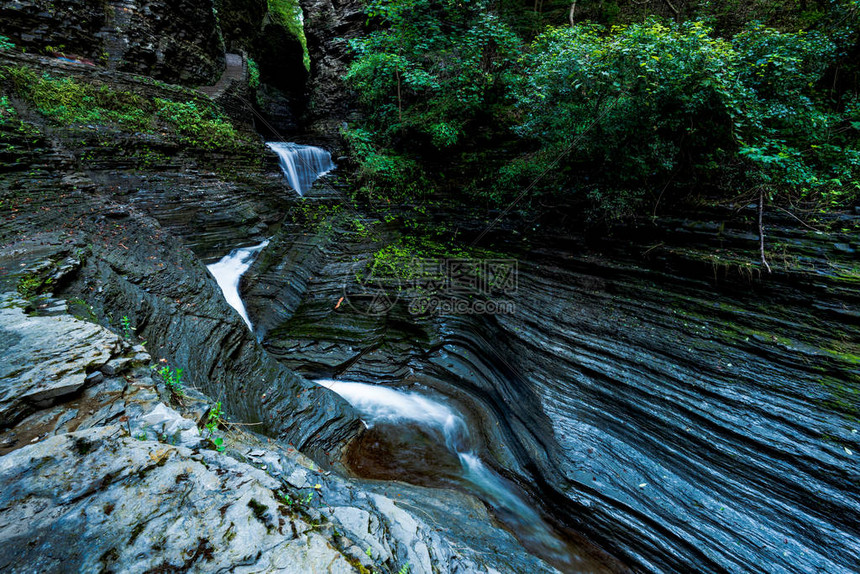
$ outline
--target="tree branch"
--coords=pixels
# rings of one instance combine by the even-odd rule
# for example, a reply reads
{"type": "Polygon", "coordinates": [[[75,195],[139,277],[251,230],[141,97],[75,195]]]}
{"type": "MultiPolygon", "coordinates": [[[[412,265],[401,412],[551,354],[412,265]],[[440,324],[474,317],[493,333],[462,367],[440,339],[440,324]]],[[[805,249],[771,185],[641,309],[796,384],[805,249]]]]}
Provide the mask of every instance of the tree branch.
{"type": "Polygon", "coordinates": [[[670,0],[664,0],[665,3],[675,15],[675,16],[679,16],[679,12],[677,8],[672,4],[670,0]]]}
{"type": "Polygon", "coordinates": [[[760,187],[759,194],[758,228],[760,239],[760,249],[761,261],[769,273],[772,273],[771,267],[766,259],[765,252],[765,248],[763,224],[764,198],[764,189],[760,187]]]}

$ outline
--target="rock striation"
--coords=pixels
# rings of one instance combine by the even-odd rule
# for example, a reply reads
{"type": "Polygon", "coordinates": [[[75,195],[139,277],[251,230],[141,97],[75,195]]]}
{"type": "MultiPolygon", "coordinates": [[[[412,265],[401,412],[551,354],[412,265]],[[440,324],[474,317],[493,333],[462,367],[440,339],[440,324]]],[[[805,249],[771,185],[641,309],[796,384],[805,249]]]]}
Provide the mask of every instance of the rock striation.
{"type": "MultiPolygon", "coordinates": [[[[12,358],[43,354],[54,365],[64,364],[65,377],[77,383],[32,402],[33,371],[2,372],[3,392],[32,408],[13,426],[0,426],[0,485],[0,568],[9,572],[110,571],[133,572],[169,571],[304,572],[338,573],[399,570],[406,565],[410,572],[550,572],[554,571],[520,549],[512,536],[494,527],[480,502],[461,495],[403,486],[361,485],[324,471],[295,450],[249,432],[224,420],[214,429],[205,428],[213,401],[191,388],[171,407],[171,395],[152,375],[148,356],[105,328],[70,317],[56,299],[42,315],[25,312],[27,301],[6,293],[0,311],[0,329],[12,358]],[[471,550],[477,540],[494,545],[499,554],[471,550]],[[224,440],[221,453],[212,439],[224,440]]],[[[51,381],[51,369],[46,365],[41,374],[51,381]]]]}
{"type": "Polygon", "coordinates": [[[742,216],[710,212],[699,219],[672,219],[627,230],[622,239],[591,240],[548,231],[523,252],[498,233],[495,248],[519,260],[519,281],[512,314],[412,316],[405,293],[387,313],[371,317],[339,302],[344,286],[391,236],[360,237],[346,229],[313,239],[275,238],[268,258],[257,261],[247,274],[246,304],[264,329],[263,345],[283,363],[308,376],[394,385],[402,389],[441,391],[468,412],[484,439],[482,455],[533,495],[535,503],[636,570],[652,572],[724,571],[852,572],[860,559],[856,528],[860,505],[853,491],[860,445],[857,392],[859,340],[855,260],[839,253],[857,239],[797,230],[773,216],[768,223],[769,243],[789,246],[786,257],[772,259],[774,275],[761,274],[754,266],[758,239],[742,216]]]}
{"type": "Polygon", "coordinates": [[[214,14],[212,1],[198,2],[183,0],[170,2],[129,0],[105,2],[91,2],[79,0],[17,0],[0,2],[0,34],[7,36],[17,45],[37,54],[45,54],[105,67],[109,69],[146,75],[165,81],[187,85],[206,84],[216,81],[225,65],[223,44],[214,14]]]}

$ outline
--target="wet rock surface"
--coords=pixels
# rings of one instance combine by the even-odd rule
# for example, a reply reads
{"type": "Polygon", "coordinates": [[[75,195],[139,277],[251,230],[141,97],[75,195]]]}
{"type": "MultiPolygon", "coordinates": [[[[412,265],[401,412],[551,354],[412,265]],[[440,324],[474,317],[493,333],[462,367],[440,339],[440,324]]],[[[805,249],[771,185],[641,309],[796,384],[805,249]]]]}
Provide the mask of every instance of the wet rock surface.
{"type": "MultiPolygon", "coordinates": [[[[275,230],[291,204],[276,161],[260,143],[226,153],[178,147],[157,135],[96,131],[90,125],[57,129],[16,100],[16,108],[35,135],[2,132],[12,142],[2,158],[8,170],[0,173],[0,196],[10,214],[0,222],[0,291],[16,293],[4,299],[2,332],[11,357],[50,357],[72,383],[52,397],[28,403],[22,390],[49,383],[52,372],[3,367],[4,425],[0,430],[0,482],[4,487],[0,532],[3,566],[11,571],[182,569],[207,572],[226,564],[238,571],[338,571],[359,569],[397,571],[410,562],[410,572],[553,572],[491,518],[480,500],[461,494],[403,485],[349,480],[322,470],[361,429],[355,413],[342,399],[293,373],[268,355],[225,300],[203,264],[246,242],[256,243],[275,230]],[[183,371],[183,393],[169,392],[152,368],[183,371]],[[214,434],[203,428],[215,400],[236,424],[223,424],[214,434]],[[157,146],[174,154],[155,162],[138,152],[157,146]],[[226,452],[218,453],[213,438],[224,437],[226,452]]],[[[86,69],[31,56],[3,56],[9,60],[88,81],[106,81],[149,97],[171,94],[175,88],[148,84],[126,75],[86,69]]]]}
{"type": "Polygon", "coordinates": [[[333,240],[273,241],[269,259],[260,259],[247,275],[246,305],[265,327],[264,346],[284,363],[307,376],[390,384],[406,390],[440,390],[467,411],[484,438],[483,457],[526,489],[546,511],[639,571],[688,572],[692,571],[852,572],[860,556],[856,530],[860,505],[852,484],[858,477],[858,342],[856,260],[839,258],[830,238],[770,223],[769,242],[792,245],[800,260],[780,261],[773,276],[762,275],[754,265],[758,237],[730,215],[722,225],[667,219],[666,224],[628,230],[627,241],[604,239],[598,244],[550,235],[527,251],[510,253],[519,260],[519,281],[513,314],[431,317],[410,315],[403,297],[383,316],[366,316],[339,302],[345,282],[380,245],[342,232],[333,240]]]}
{"type": "Polygon", "coordinates": [[[331,149],[341,144],[337,135],[344,122],[350,120],[355,111],[353,94],[343,86],[342,78],[346,72],[349,59],[348,40],[357,36],[365,23],[364,6],[356,0],[300,0],[304,15],[308,49],[312,65],[307,85],[309,105],[303,124],[307,132],[313,134],[315,141],[321,142],[331,149]]]}
{"type": "MultiPolygon", "coordinates": [[[[152,164],[139,152],[155,145],[150,134],[113,133],[110,146],[98,145],[101,135],[85,125],[59,129],[27,111],[21,103],[21,113],[44,134],[38,139],[11,147],[19,154],[0,177],[0,193],[11,214],[0,223],[0,285],[34,296],[44,292],[63,292],[65,298],[86,304],[85,312],[120,331],[123,320],[148,347],[153,356],[173,369],[183,369],[183,379],[221,399],[234,415],[248,422],[263,422],[261,430],[284,438],[327,459],[326,452],[336,452],[360,427],[344,401],[289,372],[261,349],[236,312],[227,305],[215,281],[192,250],[204,258],[218,258],[243,241],[257,243],[283,215],[284,197],[292,193],[282,182],[276,158],[259,142],[252,141],[228,154],[189,147],[178,149],[166,164],[152,164]],[[72,256],[80,263],[60,281],[52,279],[72,256]],[[259,158],[272,157],[269,171],[259,158]]],[[[111,79],[112,84],[151,97],[174,93],[176,88],[151,85],[126,75],[55,68],[52,61],[18,55],[3,57],[89,81],[111,79]]]]}
{"type": "MultiPolygon", "coordinates": [[[[126,360],[122,368],[74,394],[61,396],[0,433],[0,484],[4,485],[0,497],[0,567],[9,572],[54,571],[100,571],[145,572],[155,570],[266,572],[356,572],[360,567],[397,571],[408,563],[410,572],[551,572],[549,568],[522,551],[512,537],[493,526],[481,503],[466,496],[399,485],[388,486],[350,482],[323,470],[296,451],[222,421],[214,430],[203,428],[213,401],[188,388],[177,405],[170,406],[170,393],[153,378],[149,363],[126,360]],[[470,550],[476,539],[493,546],[499,554],[470,550]],[[227,450],[219,453],[211,439],[221,437],[227,450]]],[[[34,330],[53,338],[38,341],[42,352],[61,358],[71,345],[99,359],[85,365],[71,360],[67,370],[82,377],[88,368],[138,356],[135,349],[104,328],[65,315],[33,316],[15,306],[2,309],[0,329],[27,334],[34,330]],[[119,343],[105,353],[103,342],[119,343]]],[[[5,374],[1,381],[6,392],[29,389],[29,374],[5,374]]],[[[18,297],[5,295],[6,304],[24,305],[18,297]]],[[[28,339],[22,336],[16,347],[25,348],[28,339]]]]}
{"type": "MultiPolygon", "coordinates": [[[[463,493],[340,478],[295,452],[297,447],[328,465],[361,431],[357,416],[343,400],[303,378],[334,377],[442,393],[466,415],[480,441],[476,454],[524,491],[560,529],[573,529],[638,571],[852,572],[860,559],[858,544],[858,342],[857,237],[843,233],[818,235],[767,219],[774,275],[764,275],[754,262],[758,238],[747,213],[665,217],[618,233],[629,241],[543,232],[527,247],[514,247],[506,229],[488,236],[500,252],[521,262],[514,314],[413,316],[404,297],[384,315],[362,314],[344,298],[343,285],[390,236],[290,223],[291,192],[283,185],[276,158],[259,142],[227,153],[183,147],[161,134],[132,134],[87,125],[57,129],[13,98],[13,104],[34,129],[24,135],[2,124],[0,198],[9,215],[0,221],[0,291],[16,291],[25,301],[6,297],[0,313],[0,351],[4,352],[0,430],[3,564],[13,571],[63,569],[62,555],[77,569],[132,569],[140,552],[149,551],[146,568],[206,570],[234,561],[237,569],[294,571],[295,563],[314,571],[381,564],[395,572],[408,561],[411,571],[552,571],[496,523],[484,504],[463,493]],[[257,331],[251,335],[203,266],[237,246],[255,244],[275,235],[243,281],[246,304],[257,331]],[[200,424],[216,399],[233,418],[270,439],[231,427],[225,455],[214,450],[200,424]],[[186,393],[181,406],[153,380],[150,364],[184,370],[186,393]],[[137,349],[91,323],[100,324],[148,345],[137,349]],[[55,533],[68,542],[60,553],[55,533]],[[26,356],[47,359],[28,366],[26,356]]],[[[312,85],[321,104],[320,131],[349,112],[344,92],[325,92],[342,70],[344,46],[335,42],[360,27],[358,6],[309,4],[304,8],[322,32],[308,41],[321,63],[312,85]]],[[[176,88],[89,66],[5,53],[1,61],[126,88],[148,97],[176,94],[176,88]]],[[[381,477],[408,479],[434,456],[431,448],[418,464],[391,465],[381,477]]],[[[366,433],[349,453],[379,471],[366,433]]]]}
{"type": "Polygon", "coordinates": [[[26,302],[19,299],[0,300],[0,352],[3,356],[3,362],[0,366],[0,379],[7,380],[14,378],[17,382],[15,386],[6,386],[0,399],[0,427],[9,427],[40,405],[48,404],[62,397],[76,393],[92,380],[92,371],[105,367],[120,345],[119,337],[93,324],[61,317],[47,316],[28,318],[22,309],[26,302]]]}

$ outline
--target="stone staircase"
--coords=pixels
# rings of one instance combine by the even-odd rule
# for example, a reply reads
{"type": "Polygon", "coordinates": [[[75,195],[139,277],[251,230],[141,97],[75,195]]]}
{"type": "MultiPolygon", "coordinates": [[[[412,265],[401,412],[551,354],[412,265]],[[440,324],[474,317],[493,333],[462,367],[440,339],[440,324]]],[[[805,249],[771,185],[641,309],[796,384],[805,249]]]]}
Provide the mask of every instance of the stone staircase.
{"type": "Polygon", "coordinates": [[[242,55],[229,53],[226,56],[226,68],[220,79],[214,85],[200,87],[199,90],[214,100],[222,96],[235,82],[244,83],[247,81],[247,69],[242,55]]]}

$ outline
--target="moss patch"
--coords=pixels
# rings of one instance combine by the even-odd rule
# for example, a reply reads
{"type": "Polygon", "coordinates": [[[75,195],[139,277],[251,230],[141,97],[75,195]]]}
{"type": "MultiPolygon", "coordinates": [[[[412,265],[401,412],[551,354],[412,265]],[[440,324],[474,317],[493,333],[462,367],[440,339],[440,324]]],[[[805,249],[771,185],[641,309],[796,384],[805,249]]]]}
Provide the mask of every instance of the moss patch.
{"type": "MultiPolygon", "coordinates": [[[[86,125],[109,126],[126,132],[160,134],[168,136],[186,145],[207,149],[232,149],[240,143],[241,137],[230,122],[212,102],[183,90],[174,90],[176,98],[187,96],[185,100],[148,97],[134,91],[117,89],[110,86],[69,77],[58,77],[45,72],[41,74],[26,66],[7,66],[0,69],[0,79],[9,83],[16,94],[52,123],[61,126],[86,125]]],[[[10,113],[3,111],[3,122],[10,121],[10,113]]]]}

